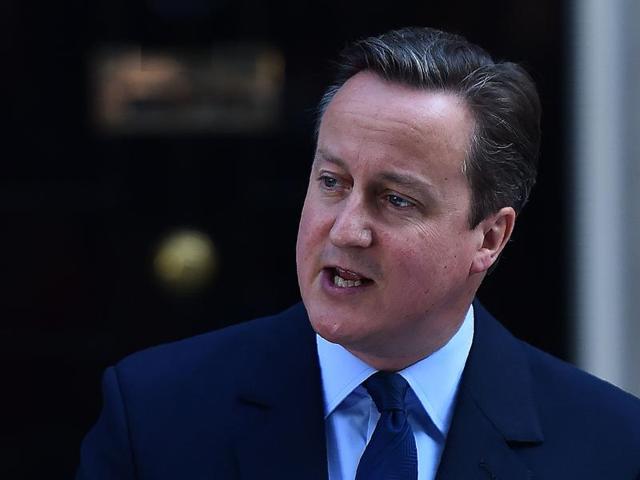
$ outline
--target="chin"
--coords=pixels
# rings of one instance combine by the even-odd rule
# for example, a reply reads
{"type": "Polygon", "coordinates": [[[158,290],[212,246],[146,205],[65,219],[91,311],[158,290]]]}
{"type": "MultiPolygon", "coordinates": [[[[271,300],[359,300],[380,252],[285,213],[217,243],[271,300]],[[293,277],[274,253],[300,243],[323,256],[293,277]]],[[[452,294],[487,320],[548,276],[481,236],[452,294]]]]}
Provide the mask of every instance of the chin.
{"type": "Polygon", "coordinates": [[[340,321],[336,321],[336,316],[328,314],[319,314],[313,315],[310,311],[309,316],[312,327],[316,333],[329,342],[343,345],[349,342],[349,336],[345,323],[340,321]]]}
{"type": "Polygon", "coordinates": [[[340,345],[353,353],[354,350],[367,350],[366,345],[370,345],[371,340],[375,337],[372,332],[366,331],[353,322],[351,318],[336,321],[336,316],[328,314],[314,317],[310,317],[312,327],[316,333],[328,342],[340,345]]]}
{"type": "Polygon", "coordinates": [[[315,332],[326,340],[333,343],[339,343],[338,340],[340,337],[340,331],[339,324],[334,321],[330,321],[329,318],[318,315],[312,315],[311,313],[309,314],[310,322],[312,327],[315,332]]]}

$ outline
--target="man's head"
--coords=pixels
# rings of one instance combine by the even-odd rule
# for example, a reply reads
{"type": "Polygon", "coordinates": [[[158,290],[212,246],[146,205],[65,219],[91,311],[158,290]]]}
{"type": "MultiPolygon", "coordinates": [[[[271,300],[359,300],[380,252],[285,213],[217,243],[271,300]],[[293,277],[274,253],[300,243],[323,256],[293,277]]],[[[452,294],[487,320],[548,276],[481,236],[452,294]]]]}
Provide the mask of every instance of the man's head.
{"type": "Polygon", "coordinates": [[[494,63],[483,50],[460,37],[429,29],[405,29],[355,43],[344,50],[336,82],[321,99],[317,149],[300,225],[297,250],[298,274],[301,292],[313,326],[320,335],[343,346],[378,368],[401,368],[438,349],[456,331],[487,269],[495,262],[511,234],[516,214],[525,204],[535,179],[539,134],[539,102],[534,85],[522,68],[510,63],[494,63]]]}
{"type": "Polygon", "coordinates": [[[465,173],[471,186],[473,199],[470,215],[470,223],[473,227],[484,217],[504,206],[512,206],[518,214],[524,206],[535,183],[540,136],[540,103],[534,83],[523,68],[511,62],[495,62],[483,49],[460,36],[428,28],[406,28],[355,42],[342,50],[334,84],[329,87],[320,101],[317,129],[319,129],[323,113],[337,92],[347,80],[360,71],[368,70],[391,82],[415,87],[424,90],[453,92],[465,100],[474,117],[475,123],[469,154],[464,163],[465,173]]]}

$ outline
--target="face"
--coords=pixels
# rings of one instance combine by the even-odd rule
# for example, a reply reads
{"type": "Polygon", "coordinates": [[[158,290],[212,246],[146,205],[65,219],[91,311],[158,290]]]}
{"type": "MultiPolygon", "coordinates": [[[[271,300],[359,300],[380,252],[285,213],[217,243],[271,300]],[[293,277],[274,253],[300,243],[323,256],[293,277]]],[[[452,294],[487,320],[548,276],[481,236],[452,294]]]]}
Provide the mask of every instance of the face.
{"type": "Polygon", "coordinates": [[[374,366],[405,365],[424,357],[444,344],[458,328],[484,274],[474,267],[484,242],[483,225],[471,229],[468,224],[471,191],[463,172],[463,162],[469,149],[474,122],[463,100],[454,94],[420,90],[387,82],[369,72],[361,72],[350,79],[339,91],[329,105],[321,121],[318,143],[300,223],[297,244],[297,270],[302,297],[314,329],[329,341],[340,344],[374,366]]]}

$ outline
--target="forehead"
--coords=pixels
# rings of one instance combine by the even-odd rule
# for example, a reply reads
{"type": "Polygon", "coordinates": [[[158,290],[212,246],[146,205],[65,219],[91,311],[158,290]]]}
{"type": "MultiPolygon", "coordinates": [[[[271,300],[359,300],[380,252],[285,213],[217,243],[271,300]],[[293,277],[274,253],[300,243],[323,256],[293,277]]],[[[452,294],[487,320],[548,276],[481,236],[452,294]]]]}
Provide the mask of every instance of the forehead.
{"type": "Polygon", "coordinates": [[[422,158],[432,167],[436,166],[449,167],[462,171],[462,164],[468,153],[474,125],[472,116],[464,100],[456,94],[444,91],[420,89],[384,80],[376,74],[364,71],[349,79],[340,89],[329,104],[321,121],[318,139],[318,148],[335,156],[352,158],[359,155],[387,155],[394,164],[400,164],[406,159],[422,158]]]}

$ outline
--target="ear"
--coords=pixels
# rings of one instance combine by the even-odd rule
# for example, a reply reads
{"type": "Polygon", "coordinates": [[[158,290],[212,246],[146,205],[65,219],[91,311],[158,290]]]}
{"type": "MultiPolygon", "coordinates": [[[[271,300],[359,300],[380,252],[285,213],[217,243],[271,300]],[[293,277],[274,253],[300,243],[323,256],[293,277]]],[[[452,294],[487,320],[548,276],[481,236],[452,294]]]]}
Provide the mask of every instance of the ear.
{"type": "Polygon", "coordinates": [[[487,271],[497,260],[500,254],[506,245],[512,233],[515,224],[516,214],[512,207],[504,207],[496,213],[487,217],[476,227],[479,231],[482,241],[480,247],[477,251],[471,265],[470,273],[481,273],[487,271]]]}

